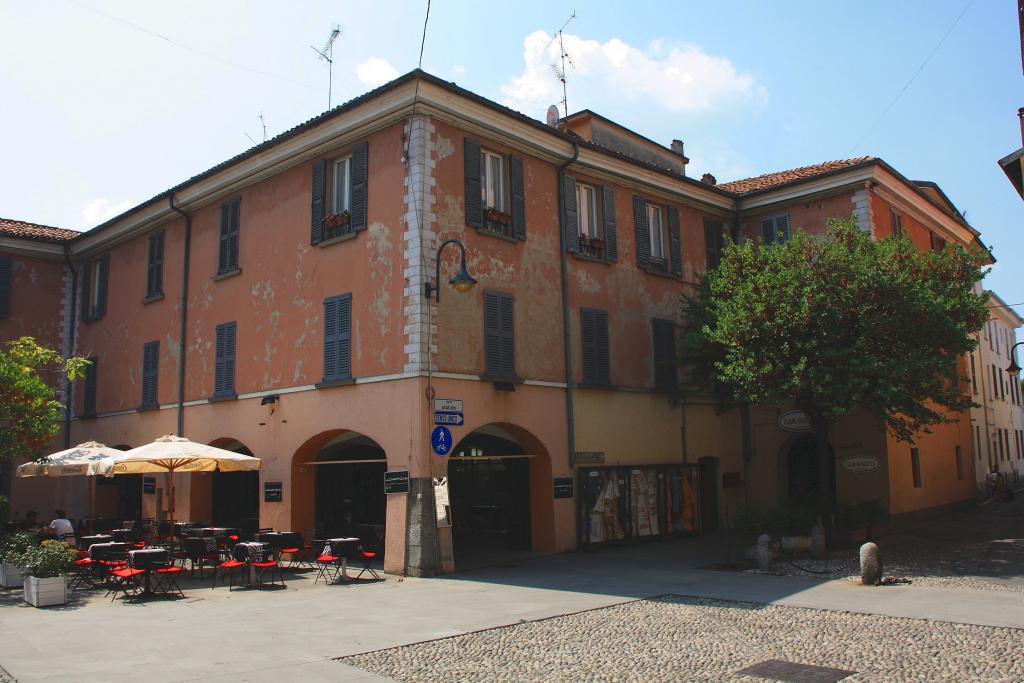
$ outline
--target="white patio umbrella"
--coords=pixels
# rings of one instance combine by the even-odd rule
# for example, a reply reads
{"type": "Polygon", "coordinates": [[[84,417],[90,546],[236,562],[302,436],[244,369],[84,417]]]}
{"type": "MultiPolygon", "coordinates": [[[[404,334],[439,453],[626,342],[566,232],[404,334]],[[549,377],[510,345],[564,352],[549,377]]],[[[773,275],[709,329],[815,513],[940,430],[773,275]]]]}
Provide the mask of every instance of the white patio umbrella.
{"type": "MultiPolygon", "coordinates": [[[[124,455],[123,451],[108,447],[98,442],[90,441],[21,465],[17,469],[17,477],[31,477],[38,476],[53,477],[76,476],[95,476],[99,474],[98,466],[101,462],[118,458],[124,455]]],[[[90,531],[92,523],[94,500],[94,493],[91,481],[88,487],[88,507],[90,531]]]]}
{"type": "Polygon", "coordinates": [[[248,471],[259,470],[261,459],[194,442],[186,438],[169,435],[159,438],[149,444],[118,454],[118,458],[101,461],[97,467],[97,473],[110,477],[122,474],[132,474],[166,472],[170,474],[169,509],[170,524],[173,530],[175,505],[173,476],[174,472],[248,471]]]}

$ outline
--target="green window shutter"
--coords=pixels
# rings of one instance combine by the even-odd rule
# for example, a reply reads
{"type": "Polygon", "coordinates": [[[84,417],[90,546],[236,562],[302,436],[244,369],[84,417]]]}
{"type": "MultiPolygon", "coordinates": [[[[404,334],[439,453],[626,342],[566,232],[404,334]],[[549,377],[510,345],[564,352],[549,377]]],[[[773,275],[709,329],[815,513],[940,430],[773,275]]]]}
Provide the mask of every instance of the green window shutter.
{"type": "Polygon", "coordinates": [[[105,315],[107,308],[107,296],[109,272],[109,254],[104,254],[99,260],[98,264],[99,272],[97,286],[97,302],[94,314],[97,318],[105,315]]]}
{"type": "Polygon", "coordinates": [[[323,239],[325,213],[326,177],[326,160],[319,160],[313,164],[311,215],[311,244],[315,245],[320,243],[323,239]]]}
{"type": "Polygon", "coordinates": [[[683,273],[681,232],[680,227],[680,213],[677,207],[667,206],[670,267],[672,275],[676,277],[682,277],[683,273]]]}
{"type": "Polygon", "coordinates": [[[90,309],[91,297],[91,288],[92,262],[83,263],[81,274],[81,320],[88,321],[92,319],[92,313],[90,309]]]}
{"type": "Polygon", "coordinates": [[[351,293],[325,298],[324,305],[324,382],[351,379],[351,293]]]}
{"type": "Polygon", "coordinates": [[[235,393],[236,340],[237,322],[233,322],[217,325],[216,332],[215,379],[214,396],[229,396],[235,393]]]}
{"type": "Polygon", "coordinates": [[[509,155],[508,159],[509,175],[509,184],[511,199],[512,236],[520,240],[526,240],[525,197],[524,172],[523,159],[509,155]]]}
{"type": "Polygon", "coordinates": [[[773,219],[769,218],[762,221],[762,240],[763,244],[771,244],[776,243],[775,223],[773,219]]]}
{"type": "Polygon", "coordinates": [[[352,149],[351,166],[351,231],[365,230],[367,226],[367,198],[368,176],[368,142],[362,142],[354,145],[352,149]]]}
{"type": "Polygon", "coordinates": [[[609,261],[616,262],[618,259],[617,240],[617,224],[615,190],[609,186],[602,186],[602,193],[605,252],[606,257],[609,261]]]}
{"type": "Polygon", "coordinates": [[[603,386],[610,384],[610,351],[608,327],[608,316],[606,311],[581,308],[581,327],[583,380],[584,384],[603,386]]]}
{"type": "Polygon", "coordinates": [[[231,219],[231,212],[230,203],[221,204],[220,230],[219,235],[218,274],[222,274],[227,272],[232,269],[230,263],[230,241],[231,219]]]}
{"type": "Polygon", "coordinates": [[[144,344],[142,380],[142,408],[157,408],[159,359],[159,341],[151,341],[144,344]]]}
{"type": "Polygon", "coordinates": [[[508,294],[486,291],[484,295],[485,351],[485,377],[511,380],[515,378],[514,308],[514,301],[512,296],[508,294]]]}
{"type": "Polygon", "coordinates": [[[465,195],[464,200],[467,225],[478,229],[483,227],[483,214],[481,180],[481,151],[479,143],[469,138],[464,138],[464,179],[465,195]]]}
{"type": "Polygon", "coordinates": [[[88,359],[90,363],[86,368],[86,372],[84,384],[83,407],[83,415],[88,416],[95,415],[97,411],[96,406],[97,386],[98,358],[92,357],[88,359]]]}
{"type": "Polygon", "coordinates": [[[787,213],[776,217],[775,220],[775,230],[776,238],[779,243],[785,242],[790,240],[791,236],[789,217],[787,213]]]}
{"type": "Polygon", "coordinates": [[[563,220],[566,249],[568,253],[577,253],[579,248],[578,244],[579,240],[578,212],[576,186],[576,179],[570,176],[563,176],[563,220]]]}
{"type": "Polygon", "coordinates": [[[649,269],[651,256],[650,247],[650,232],[648,223],[647,206],[647,202],[638,196],[633,197],[636,244],[636,255],[638,267],[644,270],[649,269]]]}
{"type": "Polygon", "coordinates": [[[161,231],[150,237],[149,244],[149,252],[147,274],[147,285],[146,296],[151,297],[162,293],[162,280],[164,245],[164,232],[161,231]]]}
{"type": "Polygon", "coordinates": [[[13,261],[10,256],[2,255],[0,258],[0,319],[5,319],[10,317],[10,305],[13,274],[13,261]]]}
{"type": "Polygon", "coordinates": [[[676,326],[674,321],[662,319],[652,319],[652,333],[655,379],[655,388],[662,390],[675,390],[678,385],[678,377],[676,360],[675,337],[675,330],[676,326]]]}
{"type": "Polygon", "coordinates": [[[717,268],[721,260],[722,251],[724,247],[724,227],[722,222],[709,219],[705,219],[704,223],[705,233],[706,257],[706,270],[712,270],[717,268]]]}

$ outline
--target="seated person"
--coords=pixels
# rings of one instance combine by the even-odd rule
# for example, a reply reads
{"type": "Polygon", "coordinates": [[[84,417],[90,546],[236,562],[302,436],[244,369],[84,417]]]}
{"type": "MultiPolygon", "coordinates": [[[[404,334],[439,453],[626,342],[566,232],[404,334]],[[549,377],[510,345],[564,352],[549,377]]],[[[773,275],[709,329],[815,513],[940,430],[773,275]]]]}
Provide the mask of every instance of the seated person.
{"type": "Polygon", "coordinates": [[[64,511],[59,508],[56,512],[56,518],[51,521],[48,528],[52,529],[55,536],[59,539],[74,542],[75,536],[74,529],[72,523],[67,519],[64,511]]]}

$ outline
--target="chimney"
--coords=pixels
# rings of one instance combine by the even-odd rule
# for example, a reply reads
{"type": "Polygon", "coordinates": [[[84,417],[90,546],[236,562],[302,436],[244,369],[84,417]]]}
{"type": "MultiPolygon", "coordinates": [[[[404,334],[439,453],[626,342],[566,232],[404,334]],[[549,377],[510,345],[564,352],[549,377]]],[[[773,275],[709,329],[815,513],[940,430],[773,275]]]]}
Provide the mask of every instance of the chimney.
{"type": "Polygon", "coordinates": [[[715,176],[710,173],[705,173],[701,178],[701,182],[711,185],[716,185],[717,183],[715,176]]]}
{"type": "Polygon", "coordinates": [[[1018,108],[1018,116],[1020,121],[1022,141],[1022,144],[1024,144],[1024,107],[1018,108]]]}
{"type": "Polygon", "coordinates": [[[677,139],[673,139],[670,146],[671,150],[680,156],[685,158],[684,149],[684,143],[677,139]]]}

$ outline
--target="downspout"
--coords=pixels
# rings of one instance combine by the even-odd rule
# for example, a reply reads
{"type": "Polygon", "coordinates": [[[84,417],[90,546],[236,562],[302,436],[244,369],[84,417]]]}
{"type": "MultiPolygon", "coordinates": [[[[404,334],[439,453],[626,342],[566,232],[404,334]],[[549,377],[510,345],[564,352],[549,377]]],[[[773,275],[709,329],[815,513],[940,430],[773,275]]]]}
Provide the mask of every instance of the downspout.
{"type": "Polygon", "coordinates": [[[173,191],[168,196],[169,208],[184,217],[184,235],[182,283],[179,331],[178,387],[177,425],[177,436],[184,436],[184,414],[186,363],[186,348],[187,310],[189,286],[190,252],[191,224],[191,214],[174,205],[173,191]]]}
{"type": "Polygon", "coordinates": [[[575,466],[575,433],[572,349],[570,319],[568,257],[565,218],[564,174],[567,168],[577,160],[579,155],[579,144],[573,139],[574,154],[571,158],[559,166],[556,176],[558,187],[559,208],[561,287],[565,367],[566,397],[566,424],[568,443],[568,457],[570,469],[575,466]]]}
{"type": "MultiPolygon", "coordinates": [[[[71,273],[72,278],[71,287],[71,296],[70,315],[65,340],[68,356],[73,355],[74,350],[78,295],[77,290],[77,272],[70,258],[70,247],[65,243],[64,250],[65,261],[71,273]]],[[[71,436],[70,431],[73,396],[72,382],[68,380],[65,401],[64,432],[64,450],[71,448],[71,436]]]]}

